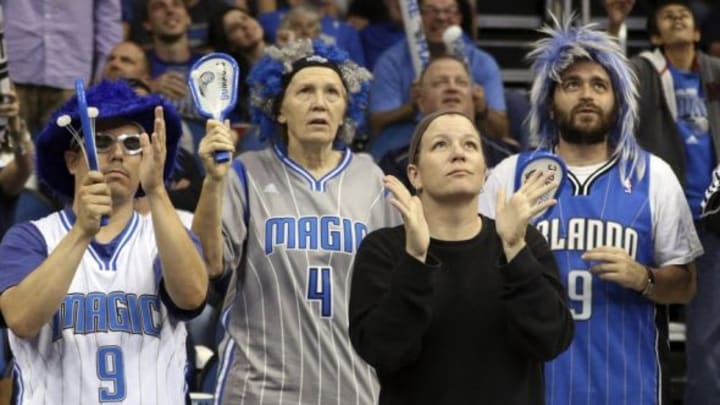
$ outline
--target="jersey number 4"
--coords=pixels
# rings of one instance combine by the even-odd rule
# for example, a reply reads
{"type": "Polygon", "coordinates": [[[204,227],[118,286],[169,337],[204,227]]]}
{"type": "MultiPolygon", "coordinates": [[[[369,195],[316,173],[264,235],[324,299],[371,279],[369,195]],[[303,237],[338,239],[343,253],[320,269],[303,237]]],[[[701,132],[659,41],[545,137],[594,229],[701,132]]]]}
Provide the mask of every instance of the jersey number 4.
{"type": "Polygon", "coordinates": [[[586,270],[571,270],[568,274],[568,296],[571,301],[571,312],[574,320],[589,320],[592,314],[592,274],[586,270]]]}
{"type": "Polygon", "coordinates": [[[307,288],[307,299],[311,301],[319,301],[321,305],[321,316],[324,318],[332,318],[332,290],[331,267],[308,267],[307,288]]]}
{"type": "Polygon", "coordinates": [[[124,375],[124,365],[122,349],[118,346],[100,346],[97,351],[97,374],[99,379],[104,383],[108,383],[98,389],[99,398],[99,402],[118,402],[124,400],[126,396],[126,387],[124,375]]]}

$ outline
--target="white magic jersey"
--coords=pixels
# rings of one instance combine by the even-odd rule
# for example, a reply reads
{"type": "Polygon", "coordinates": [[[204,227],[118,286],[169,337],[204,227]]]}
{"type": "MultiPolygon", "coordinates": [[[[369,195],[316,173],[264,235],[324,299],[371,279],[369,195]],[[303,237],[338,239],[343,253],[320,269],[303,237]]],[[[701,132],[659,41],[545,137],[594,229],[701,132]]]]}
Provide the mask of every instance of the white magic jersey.
{"type": "MultiPolygon", "coordinates": [[[[35,338],[22,340],[9,331],[11,349],[15,356],[19,390],[18,394],[19,404],[66,404],[119,403],[136,405],[147,404],[181,404],[185,403],[186,333],[184,324],[170,316],[159,295],[160,270],[152,221],[135,213],[126,228],[112,243],[105,245],[91,244],[84,255],[61,307],[35,338]]],[[[67,209],[33,222],[45,240],[48,252],[52,252],[73,225],[67,209]]]]}
{"type": "Polygon", "coordinates": [[[216,402],[226,404],[373,404],[377,402],[379,388],[374,370],[355,353],[348,336],[348,306],[352,265],[356,250],[364,236],[375,229],[399,224],[399,217],[386,199],[381,172],[368,155],[345,151],[338,166],[318,181],[276,147],[243,154],[235,161],[227,182],[224,199],[223,225],[226,271],[234,271],[222,318],[226,333],[221,345],[216,402]],[[240,264],[244,252],[246,266],[240,264]]]}

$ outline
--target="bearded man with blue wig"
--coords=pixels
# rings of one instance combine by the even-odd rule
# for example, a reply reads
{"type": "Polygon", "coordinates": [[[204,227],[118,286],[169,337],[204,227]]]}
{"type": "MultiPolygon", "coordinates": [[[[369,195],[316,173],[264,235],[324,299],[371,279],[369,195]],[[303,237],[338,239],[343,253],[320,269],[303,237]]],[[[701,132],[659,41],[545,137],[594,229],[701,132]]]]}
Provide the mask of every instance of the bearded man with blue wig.
{"type": "Polygon", "coordinates": [[[205,303],[208,279],[199,246],[181,223],[170,201],[164,184],[171,174],[180,135],[180,120],[175,110],[157,96],[138,97],[125,82],[103,82],[87,91],[88,116],[95,118],[90,135],[81,130],[78,97],[72,98],[57,112],[37,139],[37,165],[39,178],[68,202],[67,208],[38,220],[17,225],[10,229],[0,245],[0,311],[9,330],[10,345],[14,355],[19,404],[71,404],[104,402],[176,404],[185,402],[186,330],[183,321],[201,313],[205,303]],[[144,217],[133,209],[134,198],[146,195],[150,206],[150,215],[144,217]],[[94,136],[96,151],[85,147],[84,137],[94,136]],[[98,170],[90,170],[88,155],[97,156],[98,170]]]}
{"type": "Polygon", "coordinates": [[[529,56],[533,61],[530,122],[531,134],[539,139],[540,150],[507,158],[494,169],[481,196],[481,210],[492,215],[496,192],[503,188],[508,196],[522,181],[522,168],[534,158],[545,154],[556,158],[567,169],[555,197],[557,204],[532,221],[548,241],[558,263],[575,321],[575,337],[569,349],[545,367],[546,401],[552,405],[590,403],[654,405],[666,402],[668,382],[665,368],[668,346],[666,304],[687,302],[695,292],[694,259],[703,253],[682,188],[668,164],[638,147],[634,135],[637,119],[637,80],[619,46],[608,35],[589,26],[576,26],[568,19],[542,30],[546,37],[538,41],[529,56]]]}

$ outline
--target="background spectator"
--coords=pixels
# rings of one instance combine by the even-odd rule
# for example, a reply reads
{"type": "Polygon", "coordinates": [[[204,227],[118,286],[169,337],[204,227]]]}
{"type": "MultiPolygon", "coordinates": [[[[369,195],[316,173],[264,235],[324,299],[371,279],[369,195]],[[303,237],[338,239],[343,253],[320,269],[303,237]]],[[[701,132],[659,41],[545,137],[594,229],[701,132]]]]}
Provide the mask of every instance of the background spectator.
{"type": "Polygon", "coordinates": [[[276,34],[283,16],[288,12],[290,8],[300,5],[310,6],[316,9],[322,17],[322,33],[333,39],[338,47],[345,50],[349,53],[352,60],[361,65],[365,65],[365,59],[359,37],[358,33],[355,29],[345,22],[336,18],[334,10],[336,6],[334,2],[322,0],[288,0],[288,6],[268,13],[260,14],[258,19],[264,30],[267,43],[276,43],[276,34]]]}
{"type": "Polygon", "coordinates": [[[137,44],[131,41],[123,41],[112,48],[103,67],[101,78],[106,79],[125,79],[134,78],[146,82],[150,79],[150,64],[147,56],[144,50],[137,44]]]}
{"type": "MultiPolygon", "coordinates": [[[[371,89],[369,110],[372,132],[376,135],[391,124],[413,122],[417,114],[417,94],[415,73],[410,67],[412,63],[407,38],[394,45],[381,55],[374,68],[374,78],[371,89]]],[[[474,90],[476,94],[477,122],[483,134],[488,137],[510,141],[508,124],[502,79],[498,64],[490,54],[479,49],[465,36],[465,57],[469,64],[472,78],[476,86],[474,90]]],[[[462,16],[457,0],[420,0],[420,6],[423,26],[431,57],[446,53],[445,46],[442,40],[443,33],[450,25],[461,25],[462,16]]]]}
{"type": "Polygon", "coordinates": [[[717,292],[720,288],[720,236],[709,230],[700,220],[701,204],[705,191],[712,181],[712,173],[720,154],[720,59],[712,57],[697,49],[700,38],[699,27],[687,0],[660,0],[647,17],[647,32],[654,49],[642,53],[631,61],[639,79],[639,123],[637,133],[640,144],[669,163],[683,186],[705,253],[697,259],[697,292],[685,310],[687,329],[686,343],[687,367],[687,382],[685,388],[685,403],[694,405],[713,404],[720,395],[720,381],[717,370],[720,359],[717,336],[720,329],[720,302],[717,298],[717,292]]]}
{"type": "Polygon", "coordinates": [[[5,33],[11,78],[15,82],[21,113],[27,122],[28,128],[33,136],[44,126],[53,111],[74,93],[74,83],[77,78],[89,83],[100,73],[102,64],[113,46],[122,40],[121,11],[120,0],[82,0],[63,2],[48,0],[0,0],[5,16],[5,33]]]}
{"type": "Polygon", "coordinates": [[[4,138],[0,135],[0,241],[5,232],[13,223],[16,199],[25,186],[27,181],[33,173],[34,151],[34,146],[23,119],[19,115],[19,100],[12,90],[9,94],[2,95],[2,101],[0,105],[0,117],[7,119],[7,125],[5,129],[4,138]]]}

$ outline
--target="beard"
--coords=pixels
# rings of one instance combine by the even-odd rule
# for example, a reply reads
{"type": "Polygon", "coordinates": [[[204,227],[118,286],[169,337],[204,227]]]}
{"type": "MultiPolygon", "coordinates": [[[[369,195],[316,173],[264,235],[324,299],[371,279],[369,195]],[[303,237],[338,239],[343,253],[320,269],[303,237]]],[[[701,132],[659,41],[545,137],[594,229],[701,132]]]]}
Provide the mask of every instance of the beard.
{"type": "Polygon", "coordinates": [[[600,117],[596,124],[591,126],[576,123],[575,115],[579,114],[579,110],[586,107],[585,105],[578,105],[569,112],[560,111],[555,107],[553,107],[553,112],[557,126],[560,132],[560,138],[564,141],[570,144],[581,145],[593,145],[605,142],[616,116],[616,111],[606,112],[597,107],[596,112],[600,117]]]}

